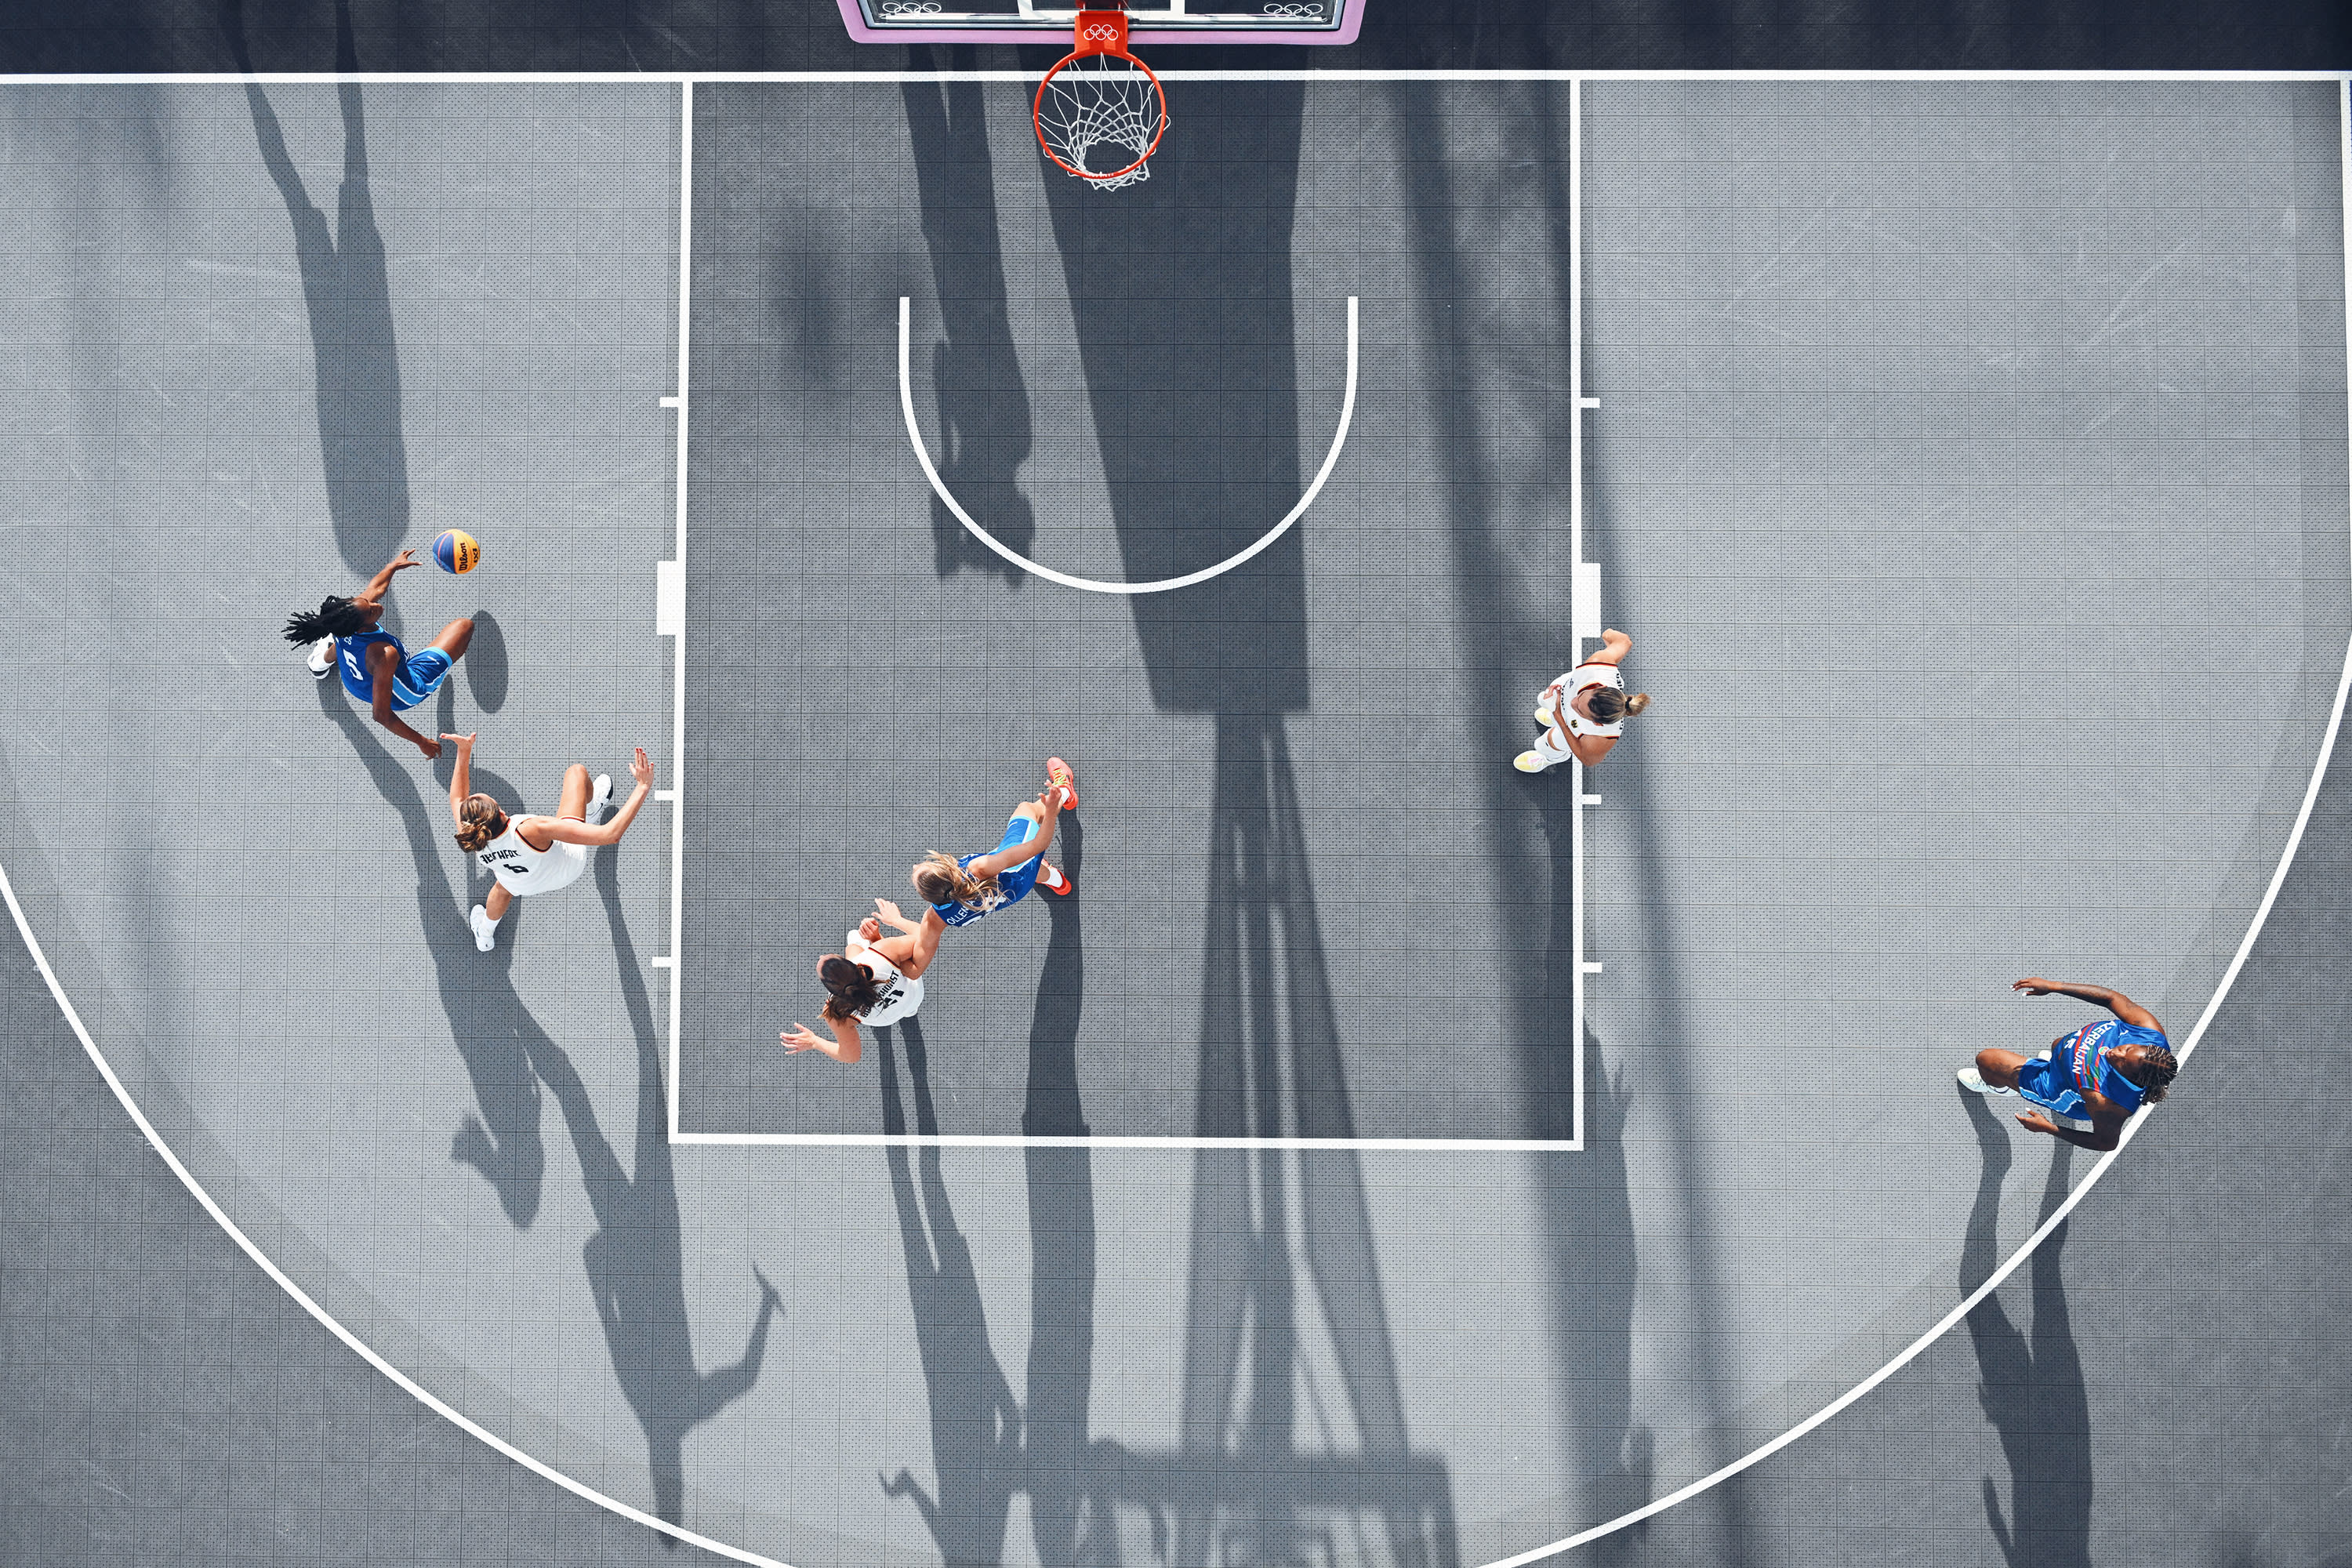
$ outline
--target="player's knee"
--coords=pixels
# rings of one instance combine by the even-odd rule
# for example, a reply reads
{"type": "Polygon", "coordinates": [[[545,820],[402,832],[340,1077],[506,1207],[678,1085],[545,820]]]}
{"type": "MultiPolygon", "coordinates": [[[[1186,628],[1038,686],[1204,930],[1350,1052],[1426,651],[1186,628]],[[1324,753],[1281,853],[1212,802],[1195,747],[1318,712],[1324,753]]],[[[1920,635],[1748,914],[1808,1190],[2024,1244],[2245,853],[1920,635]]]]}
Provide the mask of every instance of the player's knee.
{"type": "Polygon", "coordinates": [[[1978,1071],[1990,1081],[2004,1079],[2012,1069],[2011,1054],[2002,1050],[1989,1047],[1977,1052],[1975,1059],[1978,1071]]]}

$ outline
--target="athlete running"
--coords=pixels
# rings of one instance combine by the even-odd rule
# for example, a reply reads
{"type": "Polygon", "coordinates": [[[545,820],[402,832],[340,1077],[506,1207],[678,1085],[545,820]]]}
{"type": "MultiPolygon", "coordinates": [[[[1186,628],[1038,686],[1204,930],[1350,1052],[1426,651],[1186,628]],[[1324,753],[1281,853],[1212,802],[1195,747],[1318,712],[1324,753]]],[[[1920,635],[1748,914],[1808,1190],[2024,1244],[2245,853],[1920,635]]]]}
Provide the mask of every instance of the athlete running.
{"type": "Polygon", "coordinates": [[[344,689],[355,700],[370,705],[376,724],[416,745],[429,760],[439,757],[440,742],[417,731],[395,715],[423,703],[435,693],[469,644],[475,623],[465,616],[448,623],[427,647],[411,656],[397,637],[379,628],[386,595],[395,573],[422,564],[405,549],[374,576],[356,596],[326,596],[318,610],[295,612],[287,621],[283,634],[289,642],[308,647],[306,664],[314,679],[323,679],[331,668],[340,668],[344,689]]]}
{"type": "Polygon", "coordinates": [[[2094,1151],[2117,1148],[2124,1125],[2143,1105],[2163,1100],[2179,1067],[2158,1018],[2128,997],[2109,988],[2031,977],[2015,982],[2011,989],[2028,995],[2056,994],[2104,1005],[2116,1016],[2090,1024],[2057,1039],[2036,1058],[1991,1047],[1977,1052],[1974,1066],[1958,1070],[1961,1087],[1983,1095],[2019,1095],[2037,1109],[2015,1119],[2027,1128],[2094,1151]]]}
{"type": "Polygon", "coordinates": [[[457,826],[457,840],[496,880],[484,903],[472,907],[468,921],[480,952],[494,950],[496,928],[516,897],[542,895],[570,885],[585,871],[587,848],[617,844],[651,795],[655,767],[643,747],[635,748],[630,770],[635,787],[613,817],[593,826],[586,819],[591,807],[609,803],[613,793],[610,774],[599,775],[592,782],[584,765],[573,763],[565,772],[555,815],[509,815],[489,795],[470,793],[470,759],[477,735],[443,734],[457,750],[448,803],[457,826]]]}
{"type": "Polygon", "coordinates": [[[816,973],[830,994],[821,1016],[835,1040],[830,1045],[798,1022],[780,1034],[781,1040],[793,1054],[813,1048],[846,1065],[857,1062],[863,1053],[859,1025],[881,1027],[916,1013],[925,994],[922,977],[935,956],[945,924],[929,910],[921,921],[908,921],[893,901],[877,899],[877,915],[867,917],[846,937],[845,953],[821,957],[816,973]],[[901,934],[884,939],[880,931],[885,921],[901,934]]]}
{"type": "Polygon", "coordinates": [[[1607,755],[1622,734],[1624,720],[1643,711],[1651,702],[1646,693],[1625,696],[1620,664],[1633,645],[1628,636],[1612,628],[1602,633],[1603,648],[1543,689],[1535,715],[1536,721],[1547,727],[1533,749],[1517,755],[1513,766],[1524,773],[1540,773],[1571,758],[1591,768],[1607,755]]]}
{"type": "Polygon", "coordinates": [[[1038,799],[1016,806],[999,846],[992,850],[953,858],[935,850],[913,868],[910,880],[932,909],[925,922],[937,919],[942,927],[966,925],[1023,899],[1034,885],[1042,884],[1049,893],[1066,897],[1075,890],[1071,879],[1042,858],[1062,810],[1077,808],[1073,771],[1060,757],[1047,760],[1048,787],[1038,799]]]}

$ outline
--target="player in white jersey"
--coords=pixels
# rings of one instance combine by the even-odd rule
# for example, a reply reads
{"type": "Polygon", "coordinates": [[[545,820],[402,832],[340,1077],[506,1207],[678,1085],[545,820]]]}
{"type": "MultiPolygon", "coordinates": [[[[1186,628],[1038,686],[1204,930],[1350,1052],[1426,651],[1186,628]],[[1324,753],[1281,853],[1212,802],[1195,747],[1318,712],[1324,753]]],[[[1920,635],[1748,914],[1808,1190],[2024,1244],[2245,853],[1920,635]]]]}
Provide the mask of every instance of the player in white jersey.
{"type": "Polygon", "coordinates": [[[635,749],[632,762],[633,793],[610,819],[592,825],[586,819],[590,807],[611,801],[611,775],[601,775],[592,782],[584,765],[574,763],[566,770],[555,815],[509,815],[491,796],[470,793],[470,760],[476,735],[443,734],[457,750],[448,804],[457,826],[457,840],[496,880],[484,903],[471,909],[469,921],[479,952],[493,951],[497,926],[515,897],[544,894],[570,885],[585,871],[587,848],[618,843],[651,794],[655,767],[642,746],[635,749]]]}
{"type": "Polygon", "coordinates": [[[1602,632],[1603,648],[1546,688],[1539,700],[1535,719],[1546,728],[1534,748],[1515,757],[1514,767],[1524,773],[1540,773],[1571,758],[1591,768],[1609,753],[1623,732],[1624,720],[1643,711],[1651,701],[1645,693],[1625,696],[1620,664],[1632,647],[1630,637],[1611,628],[1602,632]]]}
{"type": "Polygon", "coordinates": [[[821,1016],[835,1040],[832,1045],[799,1023],[779,1035],[791,1052],[814,1049],[845,1064],[856,1063],[863,1054],[859,1026],[886,1026],[915,1013],[923,999],[923,974],[934,958],[945,926],[936,920],[907,921],[893,901],[877,899],[877,916],[869,916],[845,938],[845,953],[826,955],[819,961],[817,973],[830,994],[821,1016]],[[886,921],[901,934],[883,939],[880,929],[886,921]]]}

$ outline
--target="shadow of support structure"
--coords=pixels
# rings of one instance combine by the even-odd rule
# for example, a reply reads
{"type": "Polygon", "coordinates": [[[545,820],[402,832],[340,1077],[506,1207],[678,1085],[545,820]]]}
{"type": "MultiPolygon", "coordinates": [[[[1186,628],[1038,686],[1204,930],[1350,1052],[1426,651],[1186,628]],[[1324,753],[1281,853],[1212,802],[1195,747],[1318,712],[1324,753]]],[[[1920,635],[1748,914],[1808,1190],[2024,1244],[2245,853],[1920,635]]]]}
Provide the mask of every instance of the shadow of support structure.
{"type": "MultiPolygon", "coordinates": [[[[1397,1563],[1446,1568],[1459,1560],[1449,1478],[1441,1460],[1411,1448],[1359,1156],[1354,1151],[1204,1150],[1195,1155],[1182,1394],[1173,1452],[1097,1448],[1089,1477],[1097,1508],[1141,1510],[1159,1554],[1181,1566],[1325,1560],[1343,1540],[1397,1563]],[[1301,1263],[1336,1349],[1351,1451],[1301,1452],[1301,1263]]],[[[1125,574],[1132,582],[1177,575],[1226,559],[1295,503],[1301,485],[1291,257],[1305,89],[1298,83],[1249,82],[1190,87],[1184,140],[1156,155],[1152,181],[1107,198],[1072,179],[1046,181],[1125,574]],[[1186,268],[1172,258],[1208,245],[1223,258],[1216,268],[1186,268]]],[[[1130,599],[1155,706],[1213,718],[1215,746],[1195,1131],[1202,1135],[1352,1137],[1355,1130],[1284,716],[1308,705],[1304,549],[1295,530],[1244,566],[1188,589],[1130,599]]]]}

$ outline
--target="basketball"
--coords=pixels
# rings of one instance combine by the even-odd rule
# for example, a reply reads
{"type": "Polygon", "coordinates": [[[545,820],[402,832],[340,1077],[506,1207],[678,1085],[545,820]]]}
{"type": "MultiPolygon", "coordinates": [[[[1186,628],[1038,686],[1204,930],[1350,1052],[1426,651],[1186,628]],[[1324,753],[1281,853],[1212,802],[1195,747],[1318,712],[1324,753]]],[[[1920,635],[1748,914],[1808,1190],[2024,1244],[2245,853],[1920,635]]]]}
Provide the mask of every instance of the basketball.
{"type": "Polygon", "coordinates": [[[442,569],[452,574],[463,574],[471,571],[480,559],[481,552],[478,543],[472,536],[460,531],[449,530],[439,534],[433,543],[433,558],[442,569]]]}

